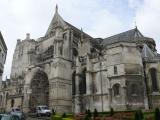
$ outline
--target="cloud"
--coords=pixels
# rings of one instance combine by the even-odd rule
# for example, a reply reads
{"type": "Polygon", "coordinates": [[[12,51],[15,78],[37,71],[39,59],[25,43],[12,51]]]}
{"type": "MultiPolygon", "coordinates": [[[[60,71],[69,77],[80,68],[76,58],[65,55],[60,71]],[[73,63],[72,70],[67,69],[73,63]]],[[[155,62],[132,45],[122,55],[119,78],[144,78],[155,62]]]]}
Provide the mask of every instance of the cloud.
{"type": "Polygon", "coordinates": [[[134,9],[138,8],[143,4],[143,0],[128,0],[128,3],[129,7],[130,7],[134,9]]]}
{"type": "Polygon", "coordinates": [[[159,21],[160,19],[160,0],[144,0],[142,4],[137,8],[136,8],[134,21],[138,22],[137,23],[138,29],[139,27],[140,31],[142,31],[143,34],[149,37],[150,37],[154,38],[157,44],[157,49],[159,53],[160,51],[160,33],[159,35],[160,27],[159,21]]]}

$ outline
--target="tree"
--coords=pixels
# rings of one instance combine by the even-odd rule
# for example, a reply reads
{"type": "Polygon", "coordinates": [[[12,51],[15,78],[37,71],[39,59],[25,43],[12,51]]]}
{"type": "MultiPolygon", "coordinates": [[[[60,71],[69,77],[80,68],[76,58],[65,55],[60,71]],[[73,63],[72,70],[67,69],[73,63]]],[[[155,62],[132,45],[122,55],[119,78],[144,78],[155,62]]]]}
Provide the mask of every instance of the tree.
{"type": "Polygon", "coordinates": [[[110,116],[113,116],[114,112],[114,110],[111,106],[110,111],[110,116]]]}
{"type": "Polygon", "coordinates": [[[98,118],[98,113],[96,107],[94,110],[94,120],[97,116],[98,118]]]}
{"type": "Polygon", "coordinates": [[[89,118],[91,118],[92,114],[91,116],[91,112],[88,108],[88,112],[87,113],[89,118]]]}
{"type": "Polygon", "coordinates": [[[160,113],[159,108],[156,108],[155,111],[154,116],[154,120],[160,120],[160,113]]]}

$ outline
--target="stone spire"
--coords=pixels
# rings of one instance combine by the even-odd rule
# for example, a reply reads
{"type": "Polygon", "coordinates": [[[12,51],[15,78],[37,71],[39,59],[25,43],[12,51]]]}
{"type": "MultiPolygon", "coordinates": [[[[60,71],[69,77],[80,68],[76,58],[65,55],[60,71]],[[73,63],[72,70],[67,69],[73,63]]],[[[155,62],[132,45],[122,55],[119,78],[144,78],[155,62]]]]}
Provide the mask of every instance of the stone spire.
{"type": "Polygon", "coordinates": [[[55,12],[58,13],[58,5],[56,4],[55,12]]]}

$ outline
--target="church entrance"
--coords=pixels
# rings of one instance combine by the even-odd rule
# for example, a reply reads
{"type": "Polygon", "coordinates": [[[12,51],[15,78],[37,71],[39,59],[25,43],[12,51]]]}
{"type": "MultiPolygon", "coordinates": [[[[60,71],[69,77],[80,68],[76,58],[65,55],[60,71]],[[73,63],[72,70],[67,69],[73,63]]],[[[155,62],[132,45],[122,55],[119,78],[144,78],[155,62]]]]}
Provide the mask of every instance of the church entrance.
{"type": "Polygon", "coordinates": [[[49,103],[49,83],[47,75],[45,72],[38,70],[34,75],[31,81],[31,91],[29,105],[31,111],[34,111],[37,105],[47,105],[48,107],[49,103]]]}

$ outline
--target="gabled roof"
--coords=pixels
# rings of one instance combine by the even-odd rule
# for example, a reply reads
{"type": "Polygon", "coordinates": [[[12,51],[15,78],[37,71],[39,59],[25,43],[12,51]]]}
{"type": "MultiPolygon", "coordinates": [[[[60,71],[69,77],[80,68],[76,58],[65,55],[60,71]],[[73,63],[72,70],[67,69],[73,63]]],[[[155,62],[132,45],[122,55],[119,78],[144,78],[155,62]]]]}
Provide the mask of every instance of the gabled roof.
{"type": "Polygon", "coordinates": [[[0,39],[6,51],[7,51],[7,47],[5,42],[1,33],[1,30],[0,32],[0,39]]]}
{"type": "Polygon", "coordinates": [[[141,32],[137,29],[137,27],[134,29],[132,29],[128,31],[120,33],[116,35],[114,35],[110,37],[104,39],[102,43],[103,45],[110,44],[117,42],[124,41],[132,41],[136,39],[134,38],[140,38],[144,37],[141,32]]]}
{"type": "Polygon", "coordinates": [[[46,33],[47,36],[50,32],[51,32],[54,27],[55,29],[55,24],[58,24],[60,26],[64,26],[62,27],[68,26],[73,30],[80,34],[83,33],[84,37],[87,37],[92,38],[92,37],[82,31],[69,23],[63,20],[63,18],[59,15],[58,11],[58,7],[56,4],[56,8],[54,16],[52,20],[46,33]]]}
{"type": "Polygon", "coordinates": [[[65,22],[59,14],[58,11],[58,6],[56,6],[56,10],[53,18],[46,33],[47,36],[52,30],[55,26],[55,25],[64,26],[67,24],[65,22]]]}

